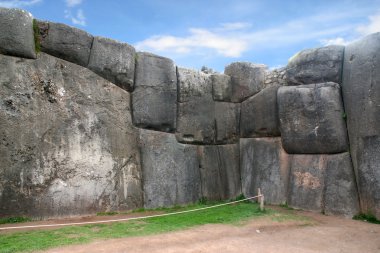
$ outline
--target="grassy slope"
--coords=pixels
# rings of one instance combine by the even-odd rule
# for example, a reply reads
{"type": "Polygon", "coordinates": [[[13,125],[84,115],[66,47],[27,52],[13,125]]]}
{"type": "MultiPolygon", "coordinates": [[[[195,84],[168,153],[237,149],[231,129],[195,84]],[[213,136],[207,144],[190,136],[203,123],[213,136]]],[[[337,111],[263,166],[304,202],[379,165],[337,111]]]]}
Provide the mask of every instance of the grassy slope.
{"type": "MultiPolygon", "coordinates": [[[[214,223],[239,225],[249,218],[270,217],[277,221],[293,219],[305,219],[292,214],[287,214],[268,209],[262,213],[258,208],[257,204],[243,202],[238,204],[220,207],[201,211],[158,218],[151,218],[137,221],[123,222],[108,224],[91,225],[70,227],[66,227],[54,230],[42,230],[26,232],[19,232],[3,234],[0,233],[0,252],[30,252],[60,246],[74,244],[86,243],[96,239],[118,238],[124,237],[148,235],[184,229],[200,225],[214,223]]],[[[159,211],[172,212],[203,207],[208,205],[202,204],[179,208],[160,209],[159,211]]]]}

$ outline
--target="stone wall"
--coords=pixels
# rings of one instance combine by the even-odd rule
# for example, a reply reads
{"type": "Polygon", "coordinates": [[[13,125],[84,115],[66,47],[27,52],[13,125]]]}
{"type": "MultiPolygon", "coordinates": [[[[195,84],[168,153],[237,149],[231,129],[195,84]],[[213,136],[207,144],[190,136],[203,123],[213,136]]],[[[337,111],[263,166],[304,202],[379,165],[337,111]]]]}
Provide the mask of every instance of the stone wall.
{"type": "Polygon", "coordinates": [[[305,50],[292,57],[287,67],[270,71],[265,65],[238,61],[227,66],[224,73],[208,73],[177,67],[171,59],[144,52],[136,52],[132,45],[90,35],[84,31],[63,24],[34,20],[30,14],[21,10],[0,8],[0,216],[13,215],[28,215],[36,217],[50,217],[89,214],[95,212],[133,209],[142,207],[151,208],[198,202],[202,197],[211,200],[233,199],[242,193],[248,196],[256,195],[257,188],[261,188],[269,204],[286,204],[297,208],[350,217],[360,212],[371,213],[380,218],[380,121],[380,34],[371,35],[346,47],[334,46],[305,50]]]}

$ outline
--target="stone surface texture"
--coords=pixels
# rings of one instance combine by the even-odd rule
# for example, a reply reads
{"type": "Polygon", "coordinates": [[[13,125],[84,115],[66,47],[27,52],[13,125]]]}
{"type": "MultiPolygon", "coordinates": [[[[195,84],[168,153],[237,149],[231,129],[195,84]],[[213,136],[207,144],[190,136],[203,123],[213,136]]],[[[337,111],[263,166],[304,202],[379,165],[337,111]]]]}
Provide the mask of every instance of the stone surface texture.
{"type": "Polygon", "coordinates": [[[281,135],[284,148],[288,153],[297,154],[323,154],[344,152],[348,150],[348,143],[346,126],[344,118],[344,112],[339,83],[322,83],[316,84],[296,86],[284,86],[279,88],[277,96],[278,101],[281,135]]]}
{"type": "Polygon", "coordinates": [[[380,118],[380,33],[375,33],[346,46],[343,69],[343,82],[342,84],[343,96],[347,117],[347,121],[350,144],[350,148],[357,177],[361,203],[361,208],[364,213],[372,213],[380,220],[380,118]]]}
{"type": "Polygon", "coordinates": [[[291,155],[291,164],[288,195],[288,204],[292,207],[321,212],[328,214],[343,215],[351,218],[354,215],[359,213],[359,203],[355,179],[350,157],[348,153],[331,155],[291,155]]]}
{"type": "Polygon", "coordinates": [[[273,204],[285,204],[287,201],[287,194],[289,175],[290,156],[282,149],[280,138],[242,138],[240,141],[240,156],[242,188],[243,194],[248,197],[257,195],[258,188],[260,188],[265,197],[266,203],[273,204]]]}
{"type": "Polygon", "coordinates": [[[230,102],[231,100],[232,92],[231,77],[227,75],[221,74],[212,74],[211,77],[213,93],[213,99],[216,101],[230,102]]]}
{"type": "Polygon", "coordinates": [[[274,85],[268,87],[241,103],[240,128],[240,134],[242,138],[255,137],[276,136],[280,136],[279,121],[277,101],[277,92],[280,85],[274,85]]]}
{"type": "Polygon", "coordinates": [[[109,39],[101,37],[95,37],[92,46],[88,64],[88,68],[98,74],[104,78],[120,87],[125,90],[129,91],[133,90],[134,77],[135,69],[135,49],[131,45],[124,43],[119,42],[109,39]]]}
{"type": "Polygon", "coordinates": [[[200,167],[202,190],[202,196],[208,200],[216,200],[235,199],[241,192],[241,187],[239,161],[239,144],[233,144],[231,145],[198,146],[198,151],[200,163],[200,167]]]}
{"type": "Polygon", "coordinates": [[[89,62],[90,53],[93,41],[93,36],[84,31],[64,24],[51,22],[37,21],[39,29],[39,39],[41,46],[41,51],[56,57],[66,60],[84,67],[88,67],[87,66],[89,62]]]}
{"type": "Polygon", "coordinates": [[[224,73],[232,78],[231,79],[232,91],[231,102],[241,102],[247,98],[257,93],[264,88],[265,74],[267,70],[266,66],[262,64],[256,64],[245,62],[236,62],[226,66],[224,73]]]}
{"type": "Polygon", "coordinates": [[[177,84],[176,69],[172,60],[148,53],[137,53],[136,62],[136,66],[135,89],[132,94],[133,121],[135,125],[143,128],[156,130],[166,132],[173,132],[176,128],[177,106],[177,84]]]}
{"type": "Polygon", "coordinates": [[[142,207],[142,196],[140,160],[138,146],[138,134],[132,124],[130,113],[130,98],[128,93],[99,77],[89,70],[45,54],[41,52],[37,60],[25,60],[14,57],[0,55],[0,211],[1,215],[30,215],[36,217],[49,217],[81,215],[103,211],[115,211],[121,209],[133,209],[142,207]]]}
{"type": "Polygon", "coordinates": [[[36,58],[34,37],[33,24],[33,16],[26,11],[18,9],[12,9],[0,8],[0,53],[3,54],[22,57],[27,58],[36,58]]]}
{"type": "Polygon", "coordinates": [[[315,83],[332,82],[341,84],[342,69],[344,46],[331,45],[333,46],[330,46],[319,48],[303,50],[292,57],[286,67],[285,79],[289,85],[311,84],[315,83]]]}
{"type": "Polygon", "coordinates": [[[153,208],[187,204],[197,202],[201,197],[201,188],[199,162],[197,151],[197,147],[193,145],[181,144],[177,142],[173,134],[141,129],[140,132],[140,147],[142,163],[142,167],[144,178],[143,182],[144,198],[144,208],[153,208]]]}

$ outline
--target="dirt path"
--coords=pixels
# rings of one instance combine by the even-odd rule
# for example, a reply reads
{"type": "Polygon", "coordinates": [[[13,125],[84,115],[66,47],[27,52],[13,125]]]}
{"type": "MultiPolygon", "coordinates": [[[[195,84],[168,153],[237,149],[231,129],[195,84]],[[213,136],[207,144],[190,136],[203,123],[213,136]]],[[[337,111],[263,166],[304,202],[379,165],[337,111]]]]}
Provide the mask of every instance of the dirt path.
{"type": "Polygon", "coordinates": [[[309,253],[313,252],[334,253],[380,253],[380,225],[371,224],[347,219],[325,216],[313,213],[301,212],[302,215],[309,216],[313,222],[313,225],[306,226],[300,221],[276,222],[267,219],[251,220],[246,226],[214,225],[206,225],[183,231],[175,232],[152,236],[96,241],[90,244],[64,247],[52,249],[46,252],[54,253],[83,252],[111,252],[115,253],[146,252],[152,253],[189,252],[221,252],[225,253],[232,252],[245,253],[243,252],[278,253],[309,253]]]}

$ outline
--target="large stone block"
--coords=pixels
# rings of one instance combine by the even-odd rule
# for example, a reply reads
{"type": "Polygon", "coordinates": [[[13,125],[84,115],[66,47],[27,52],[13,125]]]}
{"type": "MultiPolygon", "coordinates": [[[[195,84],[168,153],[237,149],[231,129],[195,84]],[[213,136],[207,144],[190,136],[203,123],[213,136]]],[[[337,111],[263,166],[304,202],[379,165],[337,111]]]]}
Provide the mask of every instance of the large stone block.
{"type": "Polygon", "coordinates": [[[245,139],[240,139],[240,161],[241,167],[242,189],[244,195],[248,197],[251,196],[256,196],[258,188],[260,188],[265,197],[265,202],[273,204],[279,204],[286,203],[287,199],[287,195],[289,172],[290,157],[282,148],[280,138],[249,138],[245,139]]]}
{"type": "Polygon", "coordinates": [[[37,60],[20,60],[20,58],[0,55],[0,215],[29,215],[37,217],[46,217],[92,214],[97,212],[140,208],[143,204],[142,195],[140,158],[138,146],[138,133],[133,126],[130,111],[130,97],[128,93],[88,70],[66,61],[41,53],[37,60]]]}
{"type": "Polygon", "coordinates": [[[95,37],[93,42],[89,59],[88,68],[111,82],[124,89],[128,91],[132,91],[133,87],[134,80],[135,66],[135,50],[132,46],[128,44],[115,41],[110,39],[99,37],[95,37]]]}
{"type": "Polygon", "coordinates": [[[237,143],[239,138],[239,132],[240,110],[240,104],[236,103],[219,102],[215,102],[215,131],[216,135],[215,142],[218,144],[233,143],[237,143]]]}
{"type": "Polygon", "coordinates": [[[308,210],[322,212],[323,208],[324,196],[323,192],[325,187],[325,179],[326,161],[325,156],[321,155],[293,155],[291,161],[291,172],[289,181],[288,204],[292,207],[308,210]]]}
{"type": "Polygon", "coordinates": [[[327,82],[341,83],[342,66],[343,58],[344,46],[338,46],[334,45],[320,48],[303,50],[291,58],[286,68],[286,73],[285,78],[290,85],[309,84],[327,82]]]}
{"type": "Polygon", "coordinates": [[[202,146],[198,146],[198,153],[200,157],[200,168],[202,187],[202,197],[204,197],[208,200],[222,200],[235,198],[237,196],[241,193],[241,185],[239,163],[239,147],[236,143],[232,145],[202,146]]]}
{"type": "Polygon", "coordinates": [[[134,124],[140,127],[167,132],[173,132],[176,128],[177,106],[177,84],[176,69],[172,60],[162,57],[147,53],[137,53],[136,68],[135,89],[132,95],[132,103],[134,124]]]}
{"type": "Polygon", "coordinates": [[[355,179],[354,171],[349,153],[340,154],[329,156],[327,158],[325,181],[324,204],[324,213],[328,214],[345,216],[350,218],[359,213],[360,211],[358,192],[355,179]]]}
{"type": "Polygon", "coordinates": [[[221,74],[212,74],[211,76],[213,92],[213,98],[215,101],[219,101],[230,102],[231,100],[232,92],[231,77],[227,75],[221,74]]]}
{"type": "Polygon", "coordinates": [[[240,102],[253,95],[257,93],[264,88],[265,75],[267,68],[265,65],[260,64],[256,64],[245,62],[236,62],[226,66],[224,73],[232,78],[231,79],[232,91],[231,102],[240,102]]]}
{"type": "Polygon", "coordinates": [[[280,136],[278,113],[277,100],[277,91],[279,87],[278,85],[274,85],[264,89],[255,95],[242,102],[241,106],[241,110],[240,135],[245,138],[250,137],[280,136]]]}
{"type": "Polygon", "coordinates": [[[289,153],[297,154],[320,153],[337,153],[347,151],[348,149],[347,131],[344,119],[344,111],[340,91],[340,86],[335,83],[321,83],[308,85],[280,87],[278,91],[277,98],[278,103],[281,134],[284,149],[289,153]]]}
{"type": "Polygon", "coordinates": [[[0,53],[3,54],[22,57],[27,58],[36,58],[34,37],[33,24],[33,18],[31,14],[23,10],[18,9],[14,9],[0,8],[0,53]]]}
{"type": "Polygon", "coordinates": [[[289,188],[288,203],[292,207],[322,212],[328,214],[341,215],[351,217],[359,212],[359,204],[356,184],[350,157],[348,153],[331,155],[291,155],[291,168],[289,188]]]}
{"type": "Polygon", "coordinates": [[[63,24],[50,22],[38,21],[39,35],[39,39],[41,46],[41,51],[56,57],[66,60],[84,67],[88,66],[90,53],[93,41],[93,36],[82,30],[63,24]]]}
{"type": "Polygon", "coordinates": [[[342,87],[344,103],[347,116],[348,131],[350,139],[350,148],[354,166],[357,175],[362,211],[366,213],[371,213],[376,215],[380,219],[380,140],[380,70],[380,33],[376,33],[366,37],[363,39],[346,46],[343,69],[343,80],[342,87]]]}
{"type": "Polygon", "coordinates": [[[199,200],[201,196],[201,186],[198,154],[196,146],[177,143],[174,135],[172,134],[140,129],[140,146],[144,180],[143,184],[144,194],[144,206],[147,208],[153,208],[183,204],[193,203],[199,200]]]}
{"type": "Polygon", "coordinates": [[[210,76],[201,72],[182,68],[178,68],[177,73],[179,84],[179,96],[178,113],[176,134],[178,142],[189,143],[198,143],[211,144],[215,142],[215,137],[216,133],[214,117],[215,113],[215,103],[212,96],[212,85],[210,76]]]}

